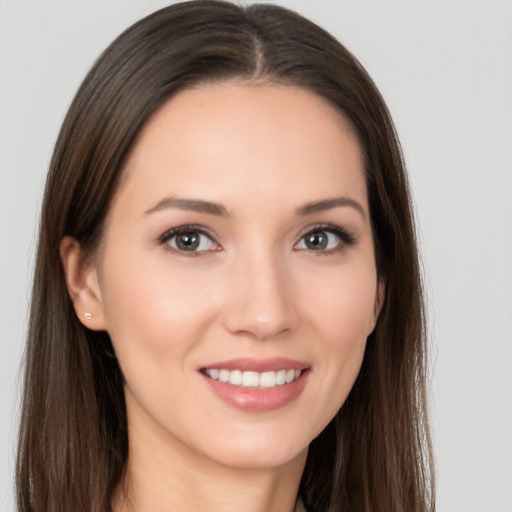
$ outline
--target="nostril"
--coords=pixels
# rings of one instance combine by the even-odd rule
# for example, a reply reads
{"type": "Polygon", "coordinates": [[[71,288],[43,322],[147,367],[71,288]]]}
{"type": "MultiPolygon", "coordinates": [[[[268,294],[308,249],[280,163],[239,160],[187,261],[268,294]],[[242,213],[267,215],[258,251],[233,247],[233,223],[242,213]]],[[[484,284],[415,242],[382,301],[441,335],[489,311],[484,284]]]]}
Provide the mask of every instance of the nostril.
{"type": "Polygon", "coordinates": [[[282,336],[294,329],[298,318],[296,313],[294,300],[286,268],[280,268],[280,262],[271,258],[269,250],[265,252],[260,247],[259,251],[245,251],[239,257],[236,267],[232,269],[230,284],[225,291],[228,293],[224,318],[225,328],[232,333],[260,340],[264,340],[282,336]]]}
{"type": "Polygon", "coordinates": [[[239,308],[230,310],[224,317],[224,322],[226,327],[231,333],[260,340],[264,340],[277,337],[282,336],[294,329],[296,323],[291,313],[285,310],[279,311],[275,310],[268,314],[260,313],[259,314],[249,308],[239,308]]]}

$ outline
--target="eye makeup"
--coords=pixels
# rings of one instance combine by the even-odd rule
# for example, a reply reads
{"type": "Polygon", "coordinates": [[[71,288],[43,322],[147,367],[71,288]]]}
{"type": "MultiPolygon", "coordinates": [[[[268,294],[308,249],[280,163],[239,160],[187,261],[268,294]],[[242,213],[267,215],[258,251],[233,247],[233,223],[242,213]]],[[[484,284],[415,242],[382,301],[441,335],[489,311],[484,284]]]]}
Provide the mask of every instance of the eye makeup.
{"type": "Polygon", "coordinates": [[[336,254],[355,244],[357,240],[354,234],[339,226],[332,224],[319,224],[312,227],[308,228],[307,232],[301,236],[300,241],[294,246],[294,250],[314,252],[317,255],[326,255],[336,254]],[[333,237],[337,238],[337,242],[332,240],[333,237]]]}
{"type": "MultiPolygon", "coordinates": [[[[222,247],[218,243],[210,230],[201,225],[192,224],[179,226],[166,230],[156,241],[168,251],[183,256],[204,256],[211,252],[221,251],[222,247]]],[[[325,256],[338,253],[357,243],[355,235],[344,228],[333,224],[319,224],[307,228],[306,232],[300,236],[299,241],[292,247],[296,251],[305,251],[325,256]]]]}
{"type": "Polygon", "coordinates": [[[170,229],[164,232],[158,239],[158,243],[167,251],[188,257],[194,257],[203,256],[210,252],[214,252],[222,250],[219,244],[215,241],[213,236],[208,229],[203,226],[197,225],[182,225],[170,229]]]}

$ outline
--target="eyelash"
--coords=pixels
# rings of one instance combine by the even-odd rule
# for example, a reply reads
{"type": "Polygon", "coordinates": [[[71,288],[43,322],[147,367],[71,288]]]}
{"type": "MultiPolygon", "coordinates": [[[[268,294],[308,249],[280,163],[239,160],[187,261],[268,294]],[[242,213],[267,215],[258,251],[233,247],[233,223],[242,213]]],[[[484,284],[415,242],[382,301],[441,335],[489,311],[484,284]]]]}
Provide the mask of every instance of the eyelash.
{"type": "Polygon", "coordinates": [[[324,232],[333,234],[341,241],[332,249],[313,251],[315,250],[310,250],[309,252],[313,253],[317,256],[327,256],[337,254],[347,249],[347,247],[353,246],[356,242],[356,238],[354,234],[339,226],[331,224],[318,224],[318,225],[311,227],[300,237],[300,241],[304,240],[306,236],[318,232],[324,232]]]}
{"type": "Polygon", "coordinates": [[[215,241],[213,235],[203,227],[198,225],[183,225],[168,230],[161,235],[158,239],[158,243],[163,246],[165,250],[177,254],[188,257],[198,257],[205,256],[209,251],[184,251],[171,247],[168,243],[171,239],[181,234],[188,233],[196,233],[207,237],[212,240],[213,243],[218,245],[215,241]]]}
{"type": "MultiPolygon", "coordinates": [[[[335,254],[344,251],[349,246],[356,244],[356,237],[345,229],[335,225],[329,224],[320,224],[309,228],[305,233],[300,236],[300,240],[294,247],[309,235],[318,232],[324,232],[333,234],[341,241],[334,248],[325,250],[310,250],[308,251],[318,256],[325,256],[335,254]]],[[[199,251],[184,251],[171,247],[168,242],[173,238],[181,234],[189,232],[194,233],[208,237],[214,244],[218,245],[210,231],[199,225],[183,225],[165,231],[158,239],[158,243],[164,247],[164,249],[170,252],[189,257],[201,257],[212,251],[207,250],[199,251]]],[[[302,251],[308,249],[298,249],[302,251]]]]}

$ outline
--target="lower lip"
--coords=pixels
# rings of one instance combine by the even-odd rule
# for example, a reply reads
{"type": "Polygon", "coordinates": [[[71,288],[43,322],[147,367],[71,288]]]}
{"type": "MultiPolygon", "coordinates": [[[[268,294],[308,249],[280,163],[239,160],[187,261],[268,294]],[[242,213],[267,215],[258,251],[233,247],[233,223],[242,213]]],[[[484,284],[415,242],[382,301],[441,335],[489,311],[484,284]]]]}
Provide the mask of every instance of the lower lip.
{"type": "Polygon", "coordinates": [[[290,383],[268,389],[252,388],[245,388],[222,382],[212,379],[205,375],[201,374],[215,394],[222,400],[228,404],[242,410],[249,412],[261,412],[272,411],[281,408],[293,401],[302,391],[306,384],[309,371],[304,369],[299,378],[290,383]]]}

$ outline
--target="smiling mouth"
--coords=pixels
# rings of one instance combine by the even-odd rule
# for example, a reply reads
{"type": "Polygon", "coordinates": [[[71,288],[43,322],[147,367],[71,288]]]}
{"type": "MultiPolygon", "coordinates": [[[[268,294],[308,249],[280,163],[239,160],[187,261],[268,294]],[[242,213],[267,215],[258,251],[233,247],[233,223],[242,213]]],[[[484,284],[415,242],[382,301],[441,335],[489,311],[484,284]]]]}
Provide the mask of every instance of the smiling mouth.
{"type": "Polygon", "coordinates": [[[218,368],[207,368],[202,370],[202,373],[211,379],[219,382],[226,383],[242,388],[270,389],[286,385],[295,381],[300,377],[304,370],[296,369],[288,369],[284,368],[276,371],[269,371],[261,372],[251,371],[233,370],[218,368]]]}

